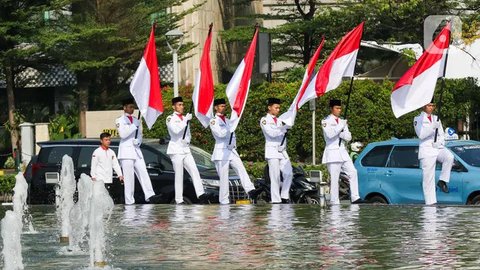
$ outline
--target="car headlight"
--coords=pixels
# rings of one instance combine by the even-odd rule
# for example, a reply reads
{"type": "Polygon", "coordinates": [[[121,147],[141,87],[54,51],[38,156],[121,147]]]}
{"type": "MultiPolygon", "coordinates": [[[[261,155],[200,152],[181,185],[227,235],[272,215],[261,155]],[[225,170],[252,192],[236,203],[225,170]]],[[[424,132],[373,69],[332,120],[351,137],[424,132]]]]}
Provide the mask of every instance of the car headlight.
{"type": "Polygon", "coordinates": [[[220,182],[219,180],[211,179],[202,179],[202,183],[203,185],[210,186],[219,187],[220,182]]]}

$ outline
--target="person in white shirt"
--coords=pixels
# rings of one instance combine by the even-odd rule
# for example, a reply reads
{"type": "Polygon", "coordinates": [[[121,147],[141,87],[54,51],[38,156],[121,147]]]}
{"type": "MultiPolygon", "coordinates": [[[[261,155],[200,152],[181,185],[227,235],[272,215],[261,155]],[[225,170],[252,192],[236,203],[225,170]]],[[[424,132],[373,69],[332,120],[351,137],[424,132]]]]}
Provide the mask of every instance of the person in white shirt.
{"type": "Polygon", "coordinates": [[[93,181],[103,181],[107,186],[113,183],[112,174],[113,176],[113,169],[121,182],[124,180],[123,174],[119,164],[118,160],[114,151],[109,148],[111,143],[111,134],[107,133],[100,133],[100,141],[101,145],[93,152],[91,162],[91,168],[90,175],[93,181]]]}
{"type": "Polygon", "coordinates": [[[130,205],[135,203],[134,195],[135,181],[135,175],[136,175],[144,193],[146,202],[153,202],[153,200],[157,200],[153,189],[140,146],[142,142],[142,131],[140,127],[141,123],[136,117],[132,115],[135,109],[134,100],[131,98],[123,101],[124,116],[123,115],[116,119],[116,125],[120,137],[120,141],[118,155],[124,175],[124,184],[125,204],[130,205]]]}
{"type": "Polygon", "coordinates": [[[226,118],[225,114],[226,108],[226,103],[225,99],[214,99],[215,116],[210,121],[209,126],[215,140],[214,150],[212,156],[212,161],[215,163],[216,169],[220,179],[219,202],[221,204],[229,204],[229,172],[230,166],[233,168],[240,178],[242,186],[251,199],[255,200],[261,190],[256,190],[236,150],[236,138],[235,133],[231,131],[231,124],[230,119],[226,118]]]}
{"type": "Polygon", "coordinates": [[[184,105],[182,97],[174,97],[172,101],[173,114],[166,118],[166,124],[170,136],[170,140],[167,149],[167,153],[171,158],[172,163],[175,175],[175,200],[177,204],[184,204],[183,194],[184,172],[184,168],[188,172],[192,179],[195,191],[198,198],[202,203],[208,203],[209,196],[205,193],[200,175],[194,159],[190,150],[190,146],[191,135],[188,123],[192,118],[192,114],[183,115],[184,109],[184,105]]]}
{"type": "Polygon", "coordinates": [[[266,116],[261,118],[260,123],[265,139],[265,158],[267,161],[269,168],[269,175],[271,183],[271,203],[290,203],[289,194],[293,176],[292,167],[289,157],[286,150],[287,141],[285,135],[290,127],[283,124],[277,117],[280,111],[280,105],[281,101],[277,98],[270,98],[267,100],[268,112],[266,116]],[[281,177],[281,173],[283,177],[283,183],[280,191],[281,177]]]}
{"type": "Polygon", "coordinates": [[[439,120],[438,116],[432,114],[435,109],[435,105],[433,101],[423,107],[423,112],[414,118],[414,126],[416,134],[420,140],[418,157],[421,163],[423,179],[422,183],[424,196],[426,205],[432,205],[437,203],[435,185],[435,169],[437,161],[442,163],[442,168],[437,186],[444,192],[448,193],[449,191],[447,183],[449,182],[451,170],[454,160],[454,156],[445,146],[445,139],[444,132],[441,121],[439,120]],[[437,137],[435,141],[435,136],[437,137]]]}
{"type": "Polygon", "coordinates": [[[349,155],[344,144],[351,141],[352,137],[348,127],[347,121],[340,118],[342,107],[341,100],[331,99],[329,105],[331,114],[322,120],[322,125],[325,142],[325,147],[322,159],[322,163],[327,165],[327,168],[330,175],[330,195],[331,193],[330,204],[334,205],[340,204],[339,195],[339,178],[342,170],[346,173],[349,179],[350,187],[350,192],[351,202],[354,204],[365,202],[359,198],[358,183],[358,177],[357,172],[349,155]]]}

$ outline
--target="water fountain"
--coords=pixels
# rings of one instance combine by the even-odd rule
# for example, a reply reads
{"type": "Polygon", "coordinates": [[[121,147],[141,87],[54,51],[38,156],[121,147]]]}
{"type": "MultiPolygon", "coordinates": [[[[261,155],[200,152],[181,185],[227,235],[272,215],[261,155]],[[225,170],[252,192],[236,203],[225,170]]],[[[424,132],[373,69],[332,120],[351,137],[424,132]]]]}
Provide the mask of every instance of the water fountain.
{"type": "Polygon", "coordinates": [[[70,212],[74,204],[73,197],[76,187],[76,183],[74,173],[74,167],[72,158],[65,154],[62,159],[62,163],[60,179],[59,184],[59,198],[57,208],[57,216],[60,221],[61,227],[60,243],[69,243],[69,238],[71,230],[70,217],[70,212]]]}
{"type": "Polygon", "coordinates": [[[3,248],[2,253],[4,261],[4,269],[9,270],[19,270],[24,269],[22,254],[22,248],[20,239],[22,231],[22,221],[21,216],[14,212],[15,211],[8,210],[5,215],[1,222],[1,235],[3,239],[3,248]]]}
{"type": "Polygon", "coordinates": [[[22,173],[18,173],[15,177],[16,178],[16,182],[15,186],[13,190],[14,191],[13,202],[13,210],[16,214],[22,221],[20,225],[22,229],[25,224],[28,229],[28,232],[32,233],[35,232],[33,225],[31,216],[28,209],[27,201],[28,185],[22,173]]]}
{"type": "Polygon", "coordinates": [[[71,251],[79,251],[86,237],[89,220],[90,205],[92,194],[92,181],[90,177],[84,174],[82,174],[79,179],[77,188],[78,192],[78,201],[73,207],[70,213],[71,235],[71,239],[69,249],[71,251]]]}
{"type": "Polygon", "coordinates": [[[105,226],[110,218],[114,205],[113,201],[104,185],[104,181],[93,181],[93,189],[92,198],[90,206],[89,231],[90,237],[89,245],[90,247],[90,267],[102,267],[106,266],[105,255],[105,226]]]}

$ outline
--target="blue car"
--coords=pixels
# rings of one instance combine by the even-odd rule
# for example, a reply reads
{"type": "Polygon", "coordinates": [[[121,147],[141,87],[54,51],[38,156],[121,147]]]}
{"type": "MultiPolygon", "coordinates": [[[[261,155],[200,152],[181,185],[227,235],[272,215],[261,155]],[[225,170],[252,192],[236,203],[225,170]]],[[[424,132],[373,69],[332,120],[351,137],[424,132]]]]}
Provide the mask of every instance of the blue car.
{"type": "MultiPolygon", "coordinates": [[[[355,166],[358,171],[360,197],[372,203],[397,204],[424,204],[424,198],[422,184],[422,172],[418,158],[419,139],[393,139],[386,141],[371,143],[366,147],[355,161],[355,166]]],[[[480,142],[467,140],[457,140],[455,141],[447,141],[446,146],[454,155],[455,161],[452,168],[449,186],[450,192],[445,193],[436,188],[437,200],[439,204],[464,204],[473,205],[480,204],[480,142]]],[[[437,181],[440,174],[441,164],[437,163],[436,176],[437,181]]]]}

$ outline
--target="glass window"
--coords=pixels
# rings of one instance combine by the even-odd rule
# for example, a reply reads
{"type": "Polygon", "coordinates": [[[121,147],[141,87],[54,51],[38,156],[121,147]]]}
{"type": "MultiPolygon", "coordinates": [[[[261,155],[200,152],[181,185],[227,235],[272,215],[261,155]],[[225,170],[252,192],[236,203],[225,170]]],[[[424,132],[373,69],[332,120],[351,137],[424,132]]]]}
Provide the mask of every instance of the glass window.
{"type": "Polygon", "coordinates": [[[389,145],[384,145],[382,146],[377,146],[375,147],[368,153],[362,158],[361,163],[363,166],[370,167],[383,167],[385,166],[390,152],[393,146],[389,145]]]}
{"type": "Polygon", "coordinates": [[[456,146],[450,148],[456,154],[465,162],[471,166],[480,167],[480,144],[473,144],[471,145],[456,146]]]}
{"type": "Polygon", "coordinates": [[[213,161],[211,161],[211,155],[203,150],[199,148],[195,147],[191,147],[191,152],[199,170],[208,170],[215,169],[215,165],[213,161]]]}
{"type": "Polygon", "coordinates": [[[399,168],[413,168],[418,169],[419,167],[418,152],[418,146],[396,146],[393,150],[390,156],[388,167],[399,168]]]}
{"type": "Polygon", "coordinates": [[[79,153],[77,164],[77,168],[90,168],[91,166],[91,161],[93,152],[98,148],[96,147],[81,147],[79,153]]]}
{"type": "Polygon", "coordinates": [[[52,164],[60,164],[64,155],[67,155],[73,158],[72,156],[73,152],[73,147],[71,146],[57,146],[55,147],[44,147],[40,156],[39,157],[39,162],[43,163],[52,164]]]}
{"type": "Polygon", "coordinates": [[[143,148],[142,151],[144,158],[146,164],[153,163],[159,164],[160,163],[157,155],[152,150],[143,148]]]}

